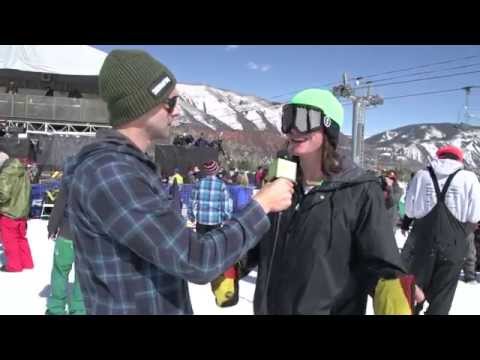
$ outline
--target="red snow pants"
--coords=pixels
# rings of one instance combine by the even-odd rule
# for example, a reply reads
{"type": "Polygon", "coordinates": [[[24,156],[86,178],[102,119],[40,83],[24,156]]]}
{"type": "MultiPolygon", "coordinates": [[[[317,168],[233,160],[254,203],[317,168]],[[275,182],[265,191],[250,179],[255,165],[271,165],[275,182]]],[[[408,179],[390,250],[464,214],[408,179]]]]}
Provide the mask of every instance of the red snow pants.
{"type": "Polygon", "coordinates": [[[29,245],[26,237],[27,223],[27,219],[12,219],[6,216],[0,215],[0,227],[4,251],[4,255],[6,262],[6,270],[9,272],[19,272],[25,269],[32,269],[34,265],[29,245]]]}

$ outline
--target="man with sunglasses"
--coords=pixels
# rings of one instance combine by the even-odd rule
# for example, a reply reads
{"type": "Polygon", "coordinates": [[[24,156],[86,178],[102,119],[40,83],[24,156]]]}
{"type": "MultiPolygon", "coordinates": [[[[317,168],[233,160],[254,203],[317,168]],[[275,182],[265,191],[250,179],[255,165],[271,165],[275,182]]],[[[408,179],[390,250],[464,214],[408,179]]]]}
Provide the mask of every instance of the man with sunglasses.
{"type": "Polygon", "coordinates": [[[176,212],[168,195],[164,193],[155,165],[145,153],[155,139],[168,139],[173,120],[179,115],[175,77],[167,68],[143,51],[114,50],[107,56],[99,76],[99,92],[108,107],[112,129],[98,136],[98,141],[86,147],[71,161],[66,164],[64,180],[68,185],[67,215],[73,230],[78,278],[84,298],[87,314],[192,314],[187,281],[203,284],[210,282],[239,260],[249,249],[255,245],[270,226],[267,214],[274,211],[281,211],[291,204],[293,184],[285,179],[278,180],[259,192],[243,210],[236,213],[219,228],[200,236],[186,226],[186,220],[176,212]]]}

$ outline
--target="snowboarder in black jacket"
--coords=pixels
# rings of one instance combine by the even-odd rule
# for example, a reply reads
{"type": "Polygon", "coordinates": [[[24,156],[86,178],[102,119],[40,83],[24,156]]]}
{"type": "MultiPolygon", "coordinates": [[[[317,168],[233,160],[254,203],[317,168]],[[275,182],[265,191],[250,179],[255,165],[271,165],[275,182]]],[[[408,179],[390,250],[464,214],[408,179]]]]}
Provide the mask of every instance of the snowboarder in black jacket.
{"type": "MultiPolygon", "coordinates": [[[[288,152],[298,159],[300,169],[292,206],[280,215],[271,216],[272,227],[258,246],[250,251],[242,264],[243,275],[258,264],[258,274],[254,299],[254,314],[366,314],[367,294],[374,295],[378,284],[385,279],[400,279],[406,276],[394,238],[385,206],[380,182],[375,176],[369,175],[346,158],[340,157],[336,151],[340,127],[343,121],[343,108],[336,98],[327,90],[312,89],[299,92],[283,110],[282,130],[289,138],[288,152]]],[[[410,283],[410,299],[413,305],[413,298],[422,299],[421,290],[410,283]]]]}

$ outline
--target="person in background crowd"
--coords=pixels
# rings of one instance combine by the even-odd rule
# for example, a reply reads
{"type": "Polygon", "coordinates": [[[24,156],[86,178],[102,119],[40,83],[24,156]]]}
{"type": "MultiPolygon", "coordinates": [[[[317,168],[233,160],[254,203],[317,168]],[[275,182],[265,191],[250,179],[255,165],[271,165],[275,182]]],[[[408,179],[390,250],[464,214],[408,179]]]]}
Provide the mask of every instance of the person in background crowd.
{"type": "Polygon", "coordinates": [[[200,181],[195,184],[191,194],[188,212],[188,217],[191,222],[196,222],[196,229],[199,234],[204,234],[211,230],[219,227],[223,222],[231,217],[233,209],[233,203],[225,183],[217,175],[220,170],[217,161],[211,160],[203,164],[204,176],[200,181]]]}
{"type": "Polygon", "coordinates": [[[177,135],[173,140],[173,145],[178,146],[185,146],[185,140],[184,136],[180,135],[177,135]]]}
{"type": "Polygon", "coordinates": [[[201,179],[202,175],[202,174],[198,166],[195,166],[193,170],[193,174],[195,178],[195,182],[199,181],[201,179]]]}
{"type": "Polygon", "coordinates": [[[248,171],[247,174],[248,182],[249,186],[256,187],[256,181],[255,176],[256,172],[248,171]]]}
{"type": "MultiPolygon", "coordinates": [[[[196,224],[196,229],[198,234],[203,235],[214,229],[220,228],[225,221],[231,218],[233,211],[233,203],[226,185],[217,175],[220,169],[216,161],[212,160],[203,163],[204,177],[193,187],[188,210],[188,217],[191,222],[196,224]]],[[[235,304],[238,300],[238,290],[235,292],[235,283],[237,280],[235,267],[228,269],[223,275],[212,281],[212,289],[216,297],[217,306],[230,306],[235,304]],[[229,290],[227,295],[223,290],[226,286],[229,290]]]]}
{"type": "Polygon", "coordinates": [[[191,146],[194,142],[194,137],[190,134],[184,134],[184,141],[186,146],[191,146]]]}
{"type": "Polygon", "coordinates": [[[459,148],[448,144],[438,149],[437,156],[425,170],[418,171],[413,179],[406,195],[405,208],[407,217],[414,219],[412,229],[407,240],[411,249],[409,257],[405,262],[416,277],[420,287],[424,290],[429,306],[424,314],[441,315],[447,315],[450,310],[454,297],[460,273],[467,255],[468,244],[467,239],[480,219],[480,184],[474,172],[464,170],[464,152],[459,148]]]}
{"type": "Polygon", "coordinates": [[[176,181],[179,186],[183,185],[184,181],[182,176],[178,168],[175,168],[174,170],[174,174],[169,179],[169,184],[173,184],[174,180],[176,180],[176,181]]]}
{"type": "Polygon", "coordinates": [[[187,173],[187,180],[189,184],[194,184],[196,182],[196,178],[194,172],[194,167],[193,167],[189,169],[187,173]]]}
{"type": "Polygon", "coordinates": [[[248,175],[247,177],[247,172],[243,171],[239,174],[238,181],[239,185],[246,186],[250,185],[249,184],[248,175]]]}
{"type": "Polygon", "coordinates": [[[53,97],[54,95],[54,89],[49,86],[48,88],[47,86],[47,91],[44,96],[53,97]]]}
{"type": "Polygon", "coordinates": [[[195,141],[194,146],[201,147],[205,147],[209,145],[209,142],[203,137],[205,136],[203,132],[199,135],[201,136],[195,141]]]}
{"type": "MultiPolygon", "coordinates": [[[[0,268],[5,264],[4,251],[3,247],[3,243],[1,231],[1,227],[0,229],[0,268]]],[[[4,163],[9,157],[6,153],[0,151],[0,170],[1,172],[1,168],[4,163]]]]}
{"type": "Polygon", "coordinates": [[[182,208],[183,204],[182,203],[180,191],[180,187],[177,182],[177,178],[174,178],[172,183],[169,189],[169,193],[173,206],[173,207],[177,213],[181,215],[182,213],[182,208]]]}
{"type": "Polygon", "coordinates": [[[26,235],[27,231],[27,219],[30,211],[31,185],[25,166],[16,158],[10,158],[4,153],[0,153],[0,161],[2,164],[0,170],[0,227],[1,231],[6,265],[2,266],[1,271],[12,272],[20,272],[26,269],[33,269],[34,265],[30,249],[26,235]]]}
{"type": "Polygon", "coordinates": [[[263,176],[264,172],[263,173],[263,168],[262,166],[258,166],[257,170],[255,174],[255,185],[257,189],[261,188],[263,180],[263,176]]]}
{"type": "Polygon", "coordinates": [[[263,185],[264,185],[266,181],[266,177],[268,173],[268,168],[264,166],[263,169],[262,173],[260,177],[260,186],[263,187],[263,185]]]}
{"type": "Polygon", "coordinates": [[[232,184],[238,184],[239,171],[236,167],[233,171],[233,174],[231,171],[231,180],[232,184]]]}
{"type": "Polygon", "coordinates": [[[217,177],[224,181],[226,184],[230,184],[228,172],[223,168],[222,167],[218,173],[217,177]]]}
{"type": "Polygon", "coordinates": [[[85,315],[86,312],[80,287],[77,276],[75,275],[71,297],[68,297],[68,278],[74,264],[74,248],[72,231],[66,216],[66,212],[68,192],[65,183],[62,182],[59,193],[56,198],[54,207],[50,216],[48,224],[48,238],[55,241],[54,258],[51,276],[51,290],[50,295],[47,301],[47,308],[46,315],[85,315]]]}
{"type": "Polygon", "coordinates": [[[398,184],[396,171],[390,170],[385,173],[382,177],[382,189],[384,193],[385,203],[392,228],[394,233],[396,232],[397,224],[399,220],[398,204],[403,194],[403,191],[398,184]]]}
{"type": "Polygon", "coordinates": [[[16,95],[18,92],[18,88],[15,82],[11,80],[6,88],[6,94],[16,95]]]}
{"type": "Polygon", "coordinates": [[[69,90],[68,97],[68,98],[72,98],[79,99],[83,98],[83,97],[81,93],[78,89],[74,89],[70,91],[69,90]]]}

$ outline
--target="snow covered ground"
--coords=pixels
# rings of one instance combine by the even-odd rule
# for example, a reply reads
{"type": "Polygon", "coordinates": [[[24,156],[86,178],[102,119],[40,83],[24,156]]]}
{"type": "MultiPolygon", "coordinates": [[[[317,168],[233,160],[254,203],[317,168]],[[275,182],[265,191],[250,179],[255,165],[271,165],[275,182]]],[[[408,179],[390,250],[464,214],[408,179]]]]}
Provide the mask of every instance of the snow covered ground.
{"type": "MultiPolygon", "coordinates": [[[[0,315],[39,315],[44,314],[46,307],[46,302],[49,291],[50,275],[52,263],[54,243],[47,239],[46,220],[30,220],[28,224],[28,236],[36,268],[32,270],[26,270],[21,273],[6,273],[0,272],[0,315]]],[[[224,309],[217,307],[209,285],[201,285],[189,284],[194,313],[201,315],[253,315],[253,298],[255,286],[255,273],[240,282],[240,300],[236,306],[224,309]]],[[[480,285],[470,285],[459,282],[451,314],[480,314],[480,285]]],[[[397,236],[398,245],[402,246],[404,239],[398,231],[397,236]]],[[[372,309],[370,305],[367,313],[372,314],[372,309]]],[[[0,254],[0,261],[3,259],[0,254]]]]}

